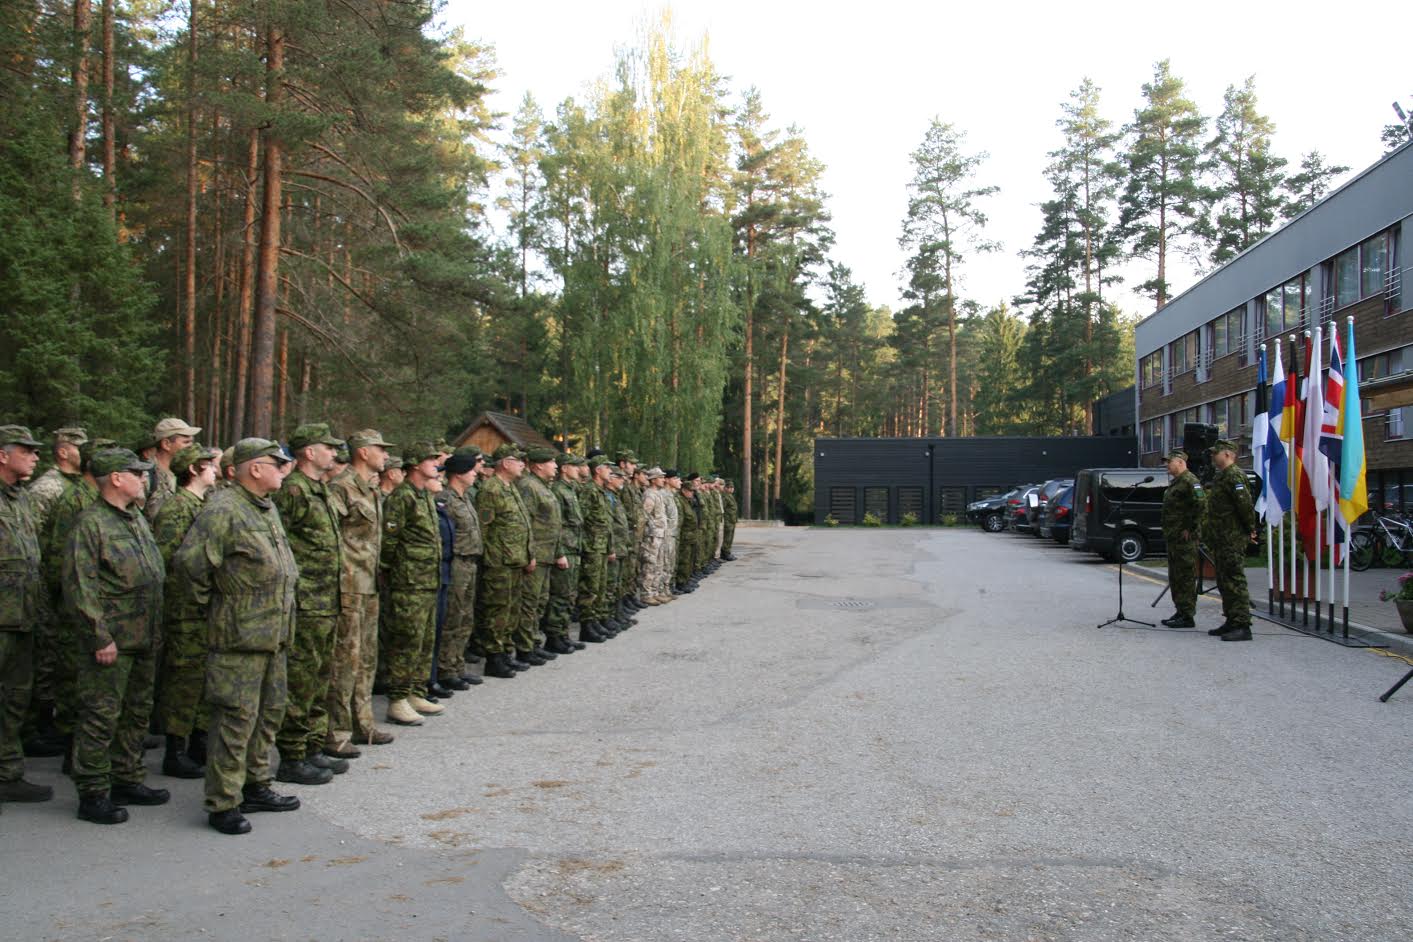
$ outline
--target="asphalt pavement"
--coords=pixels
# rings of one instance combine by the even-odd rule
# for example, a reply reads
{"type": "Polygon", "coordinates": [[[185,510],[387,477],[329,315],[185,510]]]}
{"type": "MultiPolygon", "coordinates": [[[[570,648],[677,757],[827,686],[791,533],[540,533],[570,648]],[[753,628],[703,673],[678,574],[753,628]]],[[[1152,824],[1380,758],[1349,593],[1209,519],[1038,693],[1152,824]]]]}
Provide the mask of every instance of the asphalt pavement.
{"type": "MultiPolygon", "coordinates": [[[[641,615],[640,624],[614,641],[453,698],[448,713],[361,757],[334,785],[298,788],[300,812],[252,817],[254,833],[231,839],[205,828],[197,784],[150,777],[177,797],[112,829],[76,821],[71,788],[47,805],[6,805],[0,817],[0,906],[8,939],[627,940],[1142,940],[1389,940],[1409,938],[1413,917],[1413,684],[1385,705],[1376,697],[1409,669],[1408,664],[1259,623],[1253,643],[1223,643],[1204,634],[1221,619],[1214,600],[1201,601],[1197,632],[1095,627],[1115,613],[1115,567],[1032,539],[975,530],[751,529],[738,535],[738,556],[692,595],[641,615]]],[[[1127,586],[1128,615],[1148,619],[1158,585],[1135,578],[1127,586]]],[[[37,760],[32,778],[59,785],[56,760],[37,760]]]]}

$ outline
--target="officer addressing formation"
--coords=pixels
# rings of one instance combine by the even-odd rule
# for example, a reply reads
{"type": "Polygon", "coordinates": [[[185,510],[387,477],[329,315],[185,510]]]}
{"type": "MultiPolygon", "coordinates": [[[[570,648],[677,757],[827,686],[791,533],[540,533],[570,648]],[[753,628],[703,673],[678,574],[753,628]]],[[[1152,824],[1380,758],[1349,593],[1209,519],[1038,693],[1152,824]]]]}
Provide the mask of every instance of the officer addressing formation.
{"type": "Polygon", "coordinates": [[[53,789],[24,781],[24,756],[60,756],[78,795],[78,818],[105,825],[126,822],[129,807],[166,804],[171,792],[147,785],[143,750],[165,742],[161,772],[171,778],[203,779],[208,825],[224,834],[248,833],[247,813],[294,811],[301,803],[272,784],[326,785],[368,747],[391,743],[395,736],[375,723],[372,688],[383,677],[389,723],[412,728],[448,709],[441,701],[484,682],[467,666],[485,660],[483,676],[504,679],[615,636],[636,623],[633,613],[690,592],[730,554],[736,513],[728,484],[642,464],[632,451],[583,455],[506,444],[485,456],[478,449],[418,440],[400,449],[369,428],[340,439],[323,422],[300,425],[286,444],[249,437],[222,451],[198,443],[201,429],[169,416],[130,449],[72,426],[54,432],[51,468],[31,482],[43,445],[22,425],[0,428],[0,803],[51,800],[53,789]]]}
{"type": "Polygon", "coordinates": [[[1162,525],[1168,550],[1169,584],[1176,612],[1162,624],[1177,628],[1194,628],[1200,548],[1204,544],[1211,554],[1225,617],[1223,623],[1207,633],[1229,642],[1252,640],[1250,600],[1244,571],[1246,548],[1257,539],[1257,520],[1246,477],[1236,463],[1237,445],[1223,438],[1212,449],[1216,474],[1206,490],[1188,468],[1188,453],[1179,449],[1168,452],[1167,467],[1172,479],[1165,492],[1162,511],[1162,525]]]}

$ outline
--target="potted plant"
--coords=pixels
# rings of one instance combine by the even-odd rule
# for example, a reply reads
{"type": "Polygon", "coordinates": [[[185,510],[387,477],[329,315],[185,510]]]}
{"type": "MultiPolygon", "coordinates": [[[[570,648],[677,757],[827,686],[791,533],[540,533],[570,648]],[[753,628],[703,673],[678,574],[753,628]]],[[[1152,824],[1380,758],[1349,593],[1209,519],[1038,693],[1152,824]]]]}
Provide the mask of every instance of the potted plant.
{"type": "Polygon", "coordinates": [[[1406,572],[1398,578],[1399,587],[1396,592],[1383,591],[1380,595],[1381,601],[1394,601],[1398,609],[1405,630],[1413,634],[1413,572],[1406,572]]]}

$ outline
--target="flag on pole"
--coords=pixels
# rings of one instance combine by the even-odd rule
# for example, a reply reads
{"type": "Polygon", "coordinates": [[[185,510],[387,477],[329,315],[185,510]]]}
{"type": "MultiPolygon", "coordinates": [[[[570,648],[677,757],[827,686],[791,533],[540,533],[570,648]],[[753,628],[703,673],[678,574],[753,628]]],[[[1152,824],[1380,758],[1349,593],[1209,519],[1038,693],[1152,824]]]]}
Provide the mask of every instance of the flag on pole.
{"type": "Polygon", "coordinates": [[[1268,470],[1265,454],[1268,435],[1267,393],[1266,352],[1263,345],[1258,354],[1258,378],[1252,424],[1251,450],[1253,459],[1253,470],[1262,483],[1260,493],[1256,501],[1255,508],[1258,518],[1264,517],[1268,488],[1267,482],[1268,470]]]}
{"type": "Polygon", "coordinates": [[[1321,432],[1324,420],[1324,400],[1321,368],[1323,359],[1321,326],[1317,323],[1313,328],[1310,354],[1307,360],[1306,400],[1305,409],[1305,453],[1301,456],[1315,508],[1321,512],[1329,507],[1329,472],[1328,459],[1321,449],[1321,432]]]}
{"type": "Polygon", "coordinates": [[[1285,410],[1287,383],[1282,364],[1279,338],[1271,345],[1274,358],[1268,395],[1270,403],[1266,423],[1266,441],[1263,458],[1266,468],[1262,497],[1267,521],[1273,526],[1278,526],[1291,505],[1288,458],[1282,432],[1286,416],[1285,410]]]}
{"type": "Polygon", "coordinates": [[[1330,341],[1330,359],[1324,394],[1322,423],[1320,432],[1319,449],[1325,456],[1332,471],[1332,477],[1337,478],[1342,449],[1343,425],[1342,407],[1345,391],[1345,380],[1337,330],[1332,325],[1330,341]]]}
{"type": "Polygon", "coordinates": [[[1348,323],[1348,360],[1350,367],[1345,387],[1341,409],[1343,438],[1341,444],[1339,484],[1339,512],[1347,526],[1351,527],[1368,509],[1366,474],[1366,459],[1363,442],[1363,431],[1353,324],[1352,319],[1348,323]]]}

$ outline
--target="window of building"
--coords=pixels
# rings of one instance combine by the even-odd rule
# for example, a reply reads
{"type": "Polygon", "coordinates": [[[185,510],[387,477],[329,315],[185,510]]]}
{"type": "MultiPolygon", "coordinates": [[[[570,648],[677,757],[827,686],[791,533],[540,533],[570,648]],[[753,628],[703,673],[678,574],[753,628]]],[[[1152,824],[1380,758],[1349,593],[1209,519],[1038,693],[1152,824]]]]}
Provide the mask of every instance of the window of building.
{"type": "Polygon", "coordinates": [[[1336,304],[1339,308],[1359,300],[1359,256],[1358,246],[1344,252],[1335,258],[1336,304]]]}
{"type": "MultiPolygon", "coordinates": [[[[1366,298],[1379,296],[1391,288],[1389,274],[1396,266],[1396,240],[1394,231],[1381,233],[1338,255],[1334,260],[1335,302],[1337,307],[1342,307],[1366,298]]],[[[1399,302],[1396,298],[1392,310],[1398,310],[1399,302]]]]}
{"type": "Polygon", "coordinates": [[[1242,306],[1217,317],[1207,325],[1209,349],[1213,360],[1227,355],[1243,347],[1243,327],[1246,307],[1242,306]]]}
{"type": "Polygon", "coordinates": [[[1409,424],[1407,420],[1413,420],[1413,407],[1405,407],[1388,410],[1386,421],[1386,440],[1401,440],[1409,437],[1409,424]]]}
{"type": "Polygon", "coordinates": [[[872,513],[885,522],[889,522],[889,487],[883,486],[881,487],[864,487],[863,493],[864,514],[872,513]]]}
{"type": "Polygon", "coordinates": [[[1192,331],[1170,344],[1170,361],[1172,365],[1172,375],[1177,376],[1195,369],[1197,365],[1198,355],[1198,331],[1192,331]]]}
{"type": "Polygon", "coordinates": [[[1162,351],[1155,351],[1142,359],[1140,363],[1141,381],[1143,388],[1158,385],[1162,380],[1162,351]]]}
{"type": "Polygon", "coordinates": [[[1408,346],[1363,358],[1359,362],[1359,374],[1361,384],[1367,382],[1398,374],[1413,368],[1413,346],[1408,346]]]}
{"type": "Polygon", "coordinates": [[[1387,240],[1385,235],[1381,234],[1363,243],[1360,247],[1361,281],[1361,297],[1369,297],[1382,293],[1384,286],[1384,279],[1387,268],[1387,240]]]}
{"type": "Polygon", "coordinates": [[[1166,416],[1148,420],[1141,423],[1141,451],[1146,454],[1164,452],[1164,436],[1163,432],[1166,416]]]}

